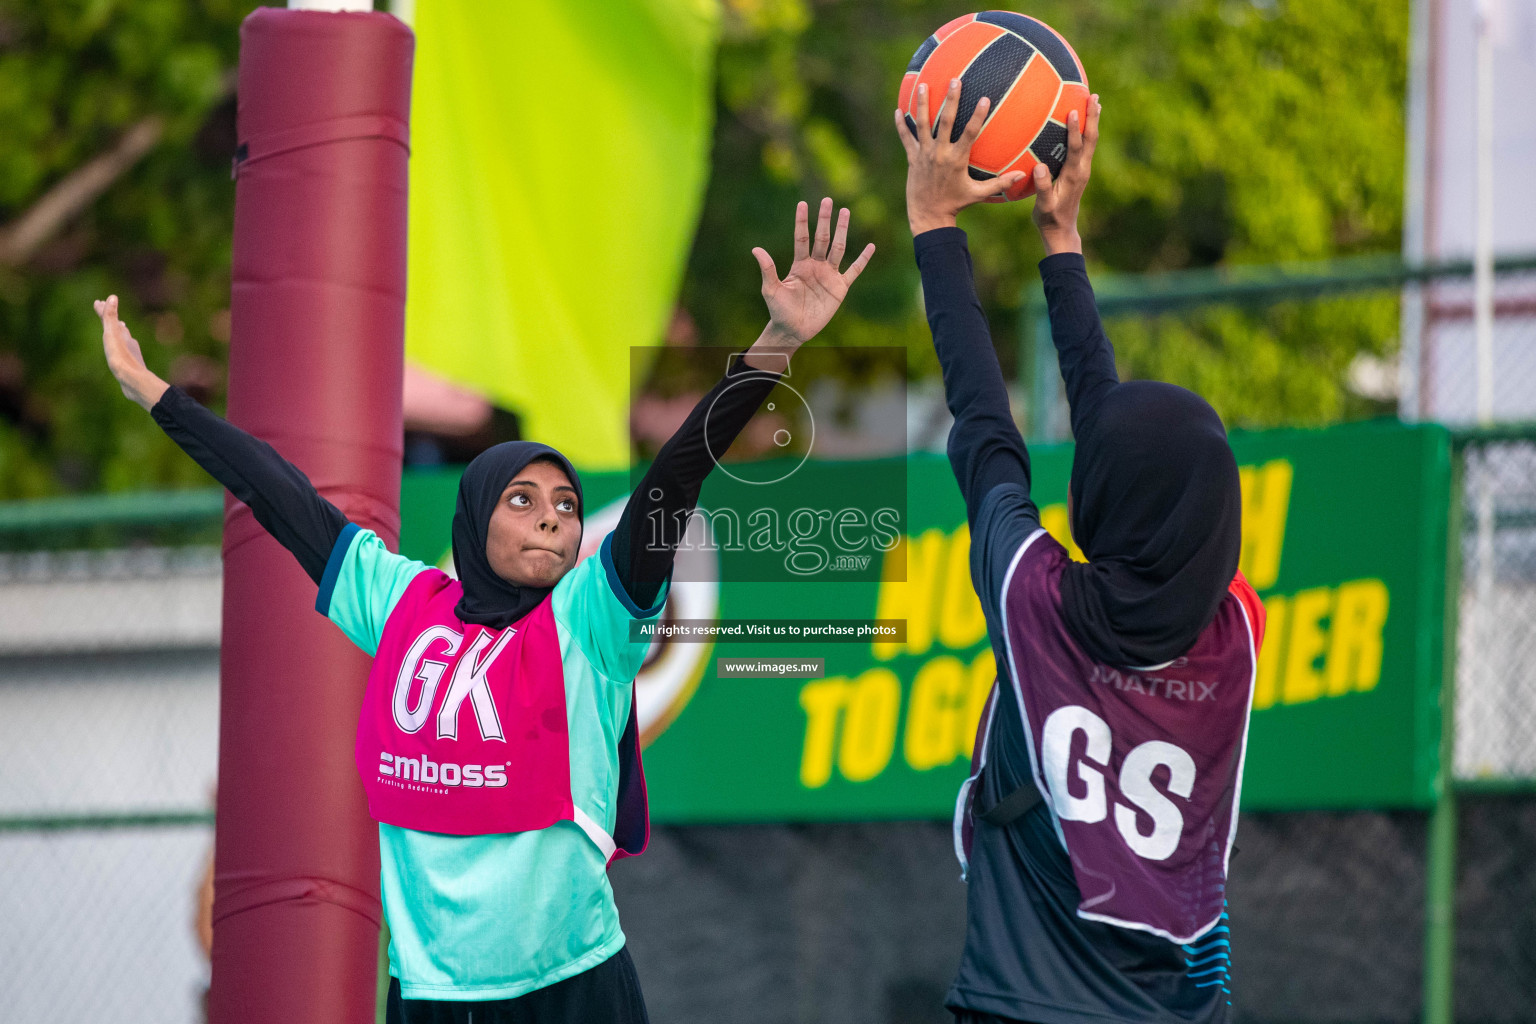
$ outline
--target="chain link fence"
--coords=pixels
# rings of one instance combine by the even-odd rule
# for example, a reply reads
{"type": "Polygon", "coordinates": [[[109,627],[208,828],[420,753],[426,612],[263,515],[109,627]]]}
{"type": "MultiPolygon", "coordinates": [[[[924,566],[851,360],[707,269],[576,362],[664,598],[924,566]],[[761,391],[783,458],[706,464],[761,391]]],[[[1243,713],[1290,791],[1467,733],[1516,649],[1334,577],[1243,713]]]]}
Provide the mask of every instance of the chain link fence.
{"type": "Polygon", "coordinates": [[[203,899],[212,850],[212,799],[217,763],[220,568],[217,548],[184,547],[0,553],[0,751],[0,859],[8,884],[0,887],[0,1016],[15,1021],[77,1019],[189,1022],[200,1020],[208,973],[203,899]]]}
{"type": "MultiPolygon", "coordinates": [[[[1464,426],[1478,421],[1478,368],[1473,279],[1460,265],[1405,287],[1402,298],[1402,403],[1406,416],[1464,426]]],[[[1490,340],[1492,369],[1490,403],[1494,422],[1527,422],[1536,420],[1536,275],[1529,260],[1510,260],[1501,262],[1492,290],[1493,324],[1490,340]]]]}
{"type": "Polygon", "coordinates": [[[94,1020],[185,1022],[198,1020],[207,983],[207,962],[197,926],[198,894],[212,850],[212,824],[157,824],[114,829],[86,819],[68,828],[10,827],[0,833],[0,860],[11,883],[0,890],[0,989],[7,1021],[94,1020]]]}
{"type": "MultiPolygon", "coordinates": [[[[1461,439],[1461,542],[1462,580],[1456,678],[1457,705],[1455,769],[1459,780],[1508,784],[1529,782],[1536,786],[1536,675],[1531,670],[1536,661],[1536,426],[1526,431],[1510,430],[1468,434],[1461,439]]],[[[1533,318],[1529,348],[1536,353],[1536,322],[1533,318]]]]}

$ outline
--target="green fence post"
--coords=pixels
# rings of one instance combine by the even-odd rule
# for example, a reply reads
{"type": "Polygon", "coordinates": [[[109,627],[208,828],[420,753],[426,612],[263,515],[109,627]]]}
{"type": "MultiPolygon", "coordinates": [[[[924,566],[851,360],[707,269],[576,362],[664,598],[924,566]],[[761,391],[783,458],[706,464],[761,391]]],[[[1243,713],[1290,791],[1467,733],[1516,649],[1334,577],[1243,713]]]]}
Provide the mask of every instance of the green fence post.
{"type": "Polygon", "coordinates": [[[1455,689],[1462,563],[1461,559],[1465,446],[1453,448],[1447,535],[1443,652],[1440,697],[1441,724],[1440,728],[1438,796],[1430,817],[1428,838],[1423,995],[1423,1013],[1426,1024],[1452,1024],[1454,1015],[1455,916],[1457,840],[1457,808],[1454,778],[1455,689]]]}

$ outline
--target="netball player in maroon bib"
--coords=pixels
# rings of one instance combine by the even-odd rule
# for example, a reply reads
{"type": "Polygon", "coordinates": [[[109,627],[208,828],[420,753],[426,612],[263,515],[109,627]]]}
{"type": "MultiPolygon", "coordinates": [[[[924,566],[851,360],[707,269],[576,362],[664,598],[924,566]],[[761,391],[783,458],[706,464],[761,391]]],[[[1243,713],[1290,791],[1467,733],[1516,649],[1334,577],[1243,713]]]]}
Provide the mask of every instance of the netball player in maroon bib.
{"type": "Polygon", "coordinates": [[[1075,222],[1098,132],[1099,98],[1090,98],[1085,124],[1069,115],[1067,161],[1056,181],[1042,163],[1034,167],[1035,217],[1048,254],[1040,265],[1076,443],[1069,493],[1070,529],[1087,562],[1076,561],[1043,529],[1031,495],[1029,456],[1013,420],[955,213],[1017,182],[1021,173],[983,182],[970,178],[967,157],[989,107],[983,99],[962,134],[952,137],[959,89],[952,87],[931,133],[928,96],[918,97],[915,132],[896,119],[909,158],[908,207],[928,315],[955,424],[947,448],[968,509],[973,576],[998,664],[998,682],[980,723],[973,771],[956,800],[955,845],[968,886],[967,932],[959,972],[945,1002],[963,1022],[1028,1021],[1036,1024],[1225,1021],[1230,1012],[1230,956],[1224,884],[1235,832],[1255,666],[1263,629],[1263,607],[1238,570],[1241,504],[1238,471],[1220,419],[1205,401],[1188,390],[1157,382],[1120,382],[1086,274],[1075,222]]]}

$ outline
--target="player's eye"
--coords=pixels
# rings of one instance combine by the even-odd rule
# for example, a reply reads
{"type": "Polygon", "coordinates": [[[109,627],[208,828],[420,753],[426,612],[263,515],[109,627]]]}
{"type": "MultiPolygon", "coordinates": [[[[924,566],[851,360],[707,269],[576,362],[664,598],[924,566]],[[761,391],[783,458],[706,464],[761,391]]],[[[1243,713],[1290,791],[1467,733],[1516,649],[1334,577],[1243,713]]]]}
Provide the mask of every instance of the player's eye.
{"type": "Polygon", "coordinates": [[[527,507],[531,504],[530,500],[526,494],[521,492],[515,492],[507,499],[512,506],[522,508],[527,507]]]}
{"type": "Polygon", "coordinates": [[[575,503],[571,498],[562,499],[556,504],[560,511],[567,512],[575,512],[575,503]]]}

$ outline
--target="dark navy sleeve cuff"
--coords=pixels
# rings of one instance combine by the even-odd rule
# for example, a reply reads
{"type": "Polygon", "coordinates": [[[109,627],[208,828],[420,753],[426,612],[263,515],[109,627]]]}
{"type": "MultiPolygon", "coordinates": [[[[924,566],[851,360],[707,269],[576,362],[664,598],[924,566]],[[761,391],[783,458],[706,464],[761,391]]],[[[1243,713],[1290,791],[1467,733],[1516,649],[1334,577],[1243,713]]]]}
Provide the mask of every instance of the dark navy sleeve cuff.
{"type": "Polygon", "coordinates": [[[920,259],[923,254],[930,250],[948,245],[958,245],[964,248],[967,244],[967,236],[963,229],[956,227],[946,227],[929,230],[914,236],[914,247],[915,255],[920,259]]]}
{"type": "MultiPolygon", "coordinates": [[[[771,378],[776,381],[782,377],[785,371],[766,369],[760,369],[751,365],[746,362],[746,352],[739,352],[734,354],[728,362],[725,377],[730,378],[748,375],[765,378],[771,378]]],[[[788,370],[788,360],[786,357],[785,370],[788,370]]]]}
{"type": "Polygon", "coordinates": [[[343,528],[331,552],[319,585],[315,607],[320,614],[328,616],[331,601],[340,572],[355,535],[360,531],[360,527],[350,521],[343,528]]]}
{"type": "Polygon", "coordinates": [[[174,410],[179,402],[187,398],[184,392],[174,385],[170,385],[162,394],[155,404],[149,410],[152,417],[157,423],[162,425],[174,419],[174,410]]]}
{"type": "Polygon", "coordinates": [[[1057,273],[1068,271],[1086,272],[1086,264],[1083,254],[1074,252],[1062,252],[1047,256],[1039,262],[1038,266],[1042,279],[1047,279],[1057,273]]]}
{"type": "Polygon", "coordinates": [[[661,613],[665,603],[666,591],[665,586],[658,594],[655,605],[649,609],[641,609],[627,592],[620,579],[613,561],[612,548],[613,533],[609,532],[601,543],[599,554],[610,588],[633,617],[639,619],[652,618],[661,613]]]}

